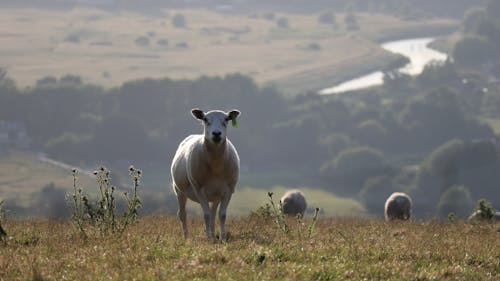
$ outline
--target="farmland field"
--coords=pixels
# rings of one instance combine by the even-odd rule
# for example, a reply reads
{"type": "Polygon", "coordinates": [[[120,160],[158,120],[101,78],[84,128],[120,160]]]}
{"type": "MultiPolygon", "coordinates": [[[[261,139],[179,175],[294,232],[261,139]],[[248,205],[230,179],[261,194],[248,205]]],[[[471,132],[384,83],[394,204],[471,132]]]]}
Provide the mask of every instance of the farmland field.
{"type": "Polygon", "coordinates": [[[345,14],[338,14],[336,25],[318,24],[317,15],[273,14],[273,20],[266,19],[263,13],[251,15],[236,15],[220,14],[204,10],[164,10],[156,16],[127,12],[114,12],[85,8],[76,8],[68,11],[52,10],[0,9],[0,60],[10,76],[22,86],[32,85],[38,80],[46,76],[80,75],[86,81],[109,87],[118,86],[125,81],[149,77],[194,78],[204,75],[223,75],[236,72],[251,76],[260,84],[274,84],[286,92],[295,92],[326,87],[355,75],[387,65],[395,56],[380,48],[377,42],[384,40],[448,31],[456,26],[456,21],[440,19],[408,21],[385,15],[357,14],[360,30],[348,32],[344,23],[345,14]],[[173,26],[172,19],[178,13],[185,16],[187,26],[179,28],[173,26]],[[277,27],[276,18],[288,18],[288,28],[277,27]]]}

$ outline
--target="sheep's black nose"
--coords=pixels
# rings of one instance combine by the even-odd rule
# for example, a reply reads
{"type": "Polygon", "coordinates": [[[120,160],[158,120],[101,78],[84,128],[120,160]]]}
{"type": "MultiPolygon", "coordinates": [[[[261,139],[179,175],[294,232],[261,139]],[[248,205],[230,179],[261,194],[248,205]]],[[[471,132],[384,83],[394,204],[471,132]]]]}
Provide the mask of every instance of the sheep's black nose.
{"type": "Polygon", "coordinates": [[[222,132],[218,131],[214,131],[212,132],[213,136],[218,137],[220,137],[222,132]]]}

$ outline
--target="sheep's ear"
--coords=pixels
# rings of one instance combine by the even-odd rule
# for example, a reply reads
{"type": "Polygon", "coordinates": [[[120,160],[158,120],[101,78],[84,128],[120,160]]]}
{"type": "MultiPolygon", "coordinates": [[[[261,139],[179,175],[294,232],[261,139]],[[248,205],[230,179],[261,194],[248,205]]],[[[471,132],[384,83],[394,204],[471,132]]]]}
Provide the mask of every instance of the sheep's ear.
{"type": "Polygon", "coordinates": [[[192,114],[196,119],[203,120],[203,119],[205,116],[204,112],[201,110],[197,108],[193,109],[191,111],[192,114]]]}
{"type": "Polygon", "coordinates": [[[232,110],[227,113],[228,116],[228,120],[236,120],[237,117],[241,114],[240,111],[236,110],[232,110]]]}
{"type": "Polygon", "coordinates": [[[231,110],[231,111],[227,113],[227,118],[228,122],[230,119],[232,122],[232,126],[236,128],[238,127],[237,117],[240,115],[240,111],[236,110],[231,110]]]}

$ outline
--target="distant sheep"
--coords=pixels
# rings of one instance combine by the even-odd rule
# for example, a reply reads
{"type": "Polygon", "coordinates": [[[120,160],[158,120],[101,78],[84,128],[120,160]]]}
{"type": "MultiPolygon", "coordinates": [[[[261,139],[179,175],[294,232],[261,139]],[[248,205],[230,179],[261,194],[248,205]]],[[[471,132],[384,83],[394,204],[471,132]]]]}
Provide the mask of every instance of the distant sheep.
{"type": "Polygon", "coordinates": [[[388,221],[397,219],[406,220],[410,218],[411,214],[412,202],[411,198],[407,194],[400,192],[393,192],[385,202],[385,219],[388,221]]]}
{"type": "Polygon", "coordinates": [[[228,122],[232,121],[234,125],[240,112],[236,110],[225,112],[217,110],[210,111],[206,113],[198,109],[192,109],[192,116],[201,121],[204,127],[204,134],[190,135],[181,142],[173,159],[171,169],[173,189],[177,196],[179,206],[178,215],[183,227],[184,237],[188,236],[186,220],[186,202],[188,198],[200,204],[204,214],[205,227],[207,239],[215,239],[215,217],[219,203],[220,240],[224,240],[226,236],[225,226],[226,216],[226,210],[239,178],[239,157],[235,148],[226,136],[228,122]]]}
{"type": "MultiPolygon", "coordinates": [[[[478,220],[486,220],[486,218],[485,218],[481,215],[481,211],[479,210],[477,210],[471,214],[468,218],[469,221],[478,220]]],[[[500,212],[498,211],[494,213],[492,218],[490,219],[493,221],[500,221],[500,212]]]]}
{"type": "Polygon", "coordinates": [[[306,200],[304,195],[301,191],[297,190],[290,190],[283,195],[281,199],[283,211],[283,213],[288,215],[291,216],[295,216],[299,214],[303,216],[307,206],[306,200]]]}

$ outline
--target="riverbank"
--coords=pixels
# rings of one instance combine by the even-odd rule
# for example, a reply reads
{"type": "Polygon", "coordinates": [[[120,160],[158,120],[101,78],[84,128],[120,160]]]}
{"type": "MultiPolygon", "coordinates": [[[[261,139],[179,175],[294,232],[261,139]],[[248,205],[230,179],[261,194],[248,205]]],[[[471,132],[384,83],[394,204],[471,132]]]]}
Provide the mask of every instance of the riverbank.
{"type": "Polygon", "coordinates": [[[332,87],[322,89],[318,93],[325,95],[332,94],[336,94],[382,85],[384,77],[384,72],[388,71],[397,71],[404,74],[411,75],[417,75],[421,73],[426,65],[431,62],[444,62],[447,58],[447,54],[439,52],[428,47],[436,38],[428,37],[424,37],[386,42],[380,45],[382,48],[393,53],[404,56],[407,59],[405,64],[389,69],[382,69],[364,74],[358,77],[339,83],[332,87]]]}

